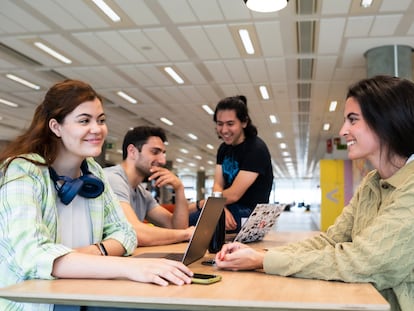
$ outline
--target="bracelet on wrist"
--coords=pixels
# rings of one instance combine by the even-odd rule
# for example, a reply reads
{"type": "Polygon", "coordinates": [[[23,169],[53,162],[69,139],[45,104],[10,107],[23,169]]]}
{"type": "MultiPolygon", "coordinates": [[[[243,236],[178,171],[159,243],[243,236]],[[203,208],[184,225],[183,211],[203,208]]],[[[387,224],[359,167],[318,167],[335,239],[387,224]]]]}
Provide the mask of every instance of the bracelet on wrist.
{"type": "Polygon", "coordinates": [[[103,243],[101,242],[97,243],[94,244],[98,247],[98,248],[102,256],[108,256],[108,253],[103,243]]]}

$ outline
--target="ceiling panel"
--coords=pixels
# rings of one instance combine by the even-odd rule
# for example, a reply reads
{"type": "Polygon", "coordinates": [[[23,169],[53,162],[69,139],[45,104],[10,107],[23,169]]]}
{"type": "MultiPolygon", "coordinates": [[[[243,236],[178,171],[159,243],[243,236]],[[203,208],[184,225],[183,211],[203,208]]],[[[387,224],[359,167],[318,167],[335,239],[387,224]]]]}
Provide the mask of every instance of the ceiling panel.
{"type": "Polygon", "coordinates": [[[249,82],[249,78],[248,73],[245,67],[243,60],[239,59],[231,59],[233,60],[228,60],[224,61],[224,64],[231,76],[234,83],[244,83],[249,82]]]}
{"type": "Polygon", "coordinates": [[[216,49],[212,46],[208,36],[202,27],[196,26],[190,26],[188,27],[180,27],[179,29],[181,33],[186,40],[191,43],[192,49],[195,53],[200,59],[218,59],[218,53],[216,49]]]}
{"type": "Polygon", "coordinates": [[[188,2],[192,8],[194,12],[197,17],[198,21],[203,22],[207,22],[221,20],[223,19],[223,15],[221,11],[219,6],[217,5],[217,1],[192,0],[188,2]]]}
{"type": "Polygon", "coordinates": [[[267,81],[269,81],[267,73],[267,68],[265,63],[264,60],[250,59],[248,59],[244,61],[251,80],[254,84],[267,84],[267,81]]]}
{"type": "Polygon", "coordinates": [[[120,31],[120,33],[128,42],[130,44],[144,57],[141,61],[143,62],[146,61],[153,62],[168,61],[165,55],[161,53],[161,52],[153,43],[142,31],[137,29],[132,30],[128,30],[120,31]]]}
{"type": "Polygon", "coordinates": [[[370,35],[373,36],[390,36],[394,35],[396,29],[400,21],[401,21],[402,15],[390,15],[386,16],[377,16],[374,21],[371,31],[370,35]]]}
{"type": "Polygon", "coordinates": [[[365,37],[369,34],[371,27],[372,24],[374,20],[374,16],[367,17],[363,17],[357,16],[358,17],[353,17],[347,18],[347,22],[345,32],[345,37],[361,37],[361,36],[365,37]]]}
{"type": "Polygon", "coordinates": [[[380,8],[380,12],[394,12],[398,11],[403,12],[409,9],[409,8],[412,4],[412,1],[410,0],[401,0],[397,1],[393,0],[383,0],[380,8]]]}
{"type": "Polygon", "coordinates": [[[280,22],[275,22],[263,22],[255,23],[256,30],[257,36],[259,40],[261,49],[263,56],[268,57],[282,57],[283,55],[284,46],[282,38],[280,26],[280,22]],[[268,39],[271,38],[271,40],[268,39]]]}
{"type": "Polygon", "coordinates": [[[338,54],[339,50],[342,48],[341,44],[345,26],[345,22],[346,22],[345,18],[330,18],[319,22],[319,28],[320,26],[319,32],[321,36],[325,40],[318,40],[318,44],[317,53],[320,54],[338,54]]]}
{"type": "Polygon", "coordinates": [[[326,15],[338,15],[338,14],[342,15],[346,15],[348,12],[352,1],[350,0],[343,0],[341,1],[322,1],[320,2],[321,8],[321,14],[326,15]]]}
{"type": "Polygon", "coordinates": [[[160,0],[158,5],[162,6],[164,13],[170,18],[173,23],[181,24],[182,23],[190,23],[198,21],[195,15],[192,8],[187,0],[179,0],[175,1],[167,0],[160,0]]]}
{"type": "Polygon", "coordinates": [[[221,25],[209,26],[204,27],[204,29],[207,34],[209,38],[211,43],[217,52],[220,58],[231,58],[240,57],[240,54],[233,39],[233,37],[229,28],[227,25],[223,25],[219,24],[221,25]]]}
{"type": "Polygon", "coordinates": [[[168,60],[173,61],[184,61],[188,59],[188,58],[184,50],[180,46],[174,39],[169,32],[169,31],[164,28],[160,28],[154,29],[143,30],[150,39],[166,56],[168,60]]]}
{"type": "Polygon", "coordinates": [[[14,33],[27,31],[30,32],[40,32],[49,31],[50,29],[43,20],[40,19],[33,15],[34,12],[31,12],[25,9],[24,5],[20,8],[19,4],[14,1],[10,0],[2,0],[1,3],[2,10],[1,11],[2,18],[0,19],[0,23],[2,30],[4,26],[8,25],[13,27],[9,28],[4,28],[5,33],[14,33]],[[2,21],[3,18],[6,20],[4,25],[2,21]],[[14,22],[10,23],[10,20],[14,22]]]}
{"type": "Polygon", "coordinates": [[[326,1],[316,0],[291,0],[281,12],[264,14],[249,11],[242,0],[106,0],[121,17],[121,22],[113,23],[88,0],[24,0],[20,1],[0,0],[0,97],[18,103],[20,108],[0,107],[0,139],[12,139],[29,124],[36,105],[42,100],[46,90],[55,82],[66,77],[86,80],[104,96],[110,134],[108,140],[115,143],[115,147],[107,151],[107,160],[112,163],[120,160],[119,148],[124,134],[129,127],[144,124],[150,124],[166,128],[169,138],[168,157],[174,162],[174,169],[195,172],[203,167],[207,175],[212,174],[214,167],[206,161],[215,161],[215,150],[208,150],[205,144],[219,145],[211,117],[200,106],[207,103],[213,110],[220,98],[241,94],[246,95],[251,118],[259,130],[259,135],[268,143],[277,178],[318,178],[318,161],[325,156],[325,139],[337,136],[343,119],[342,112],[346,90],[349,84],[366,76],[365,51],[382,45],[399,44],[414,46],[414,0],[376,0],[371,8],[361,9],[359,0],[326,1]],[[45,41],[73,60],[71,65],[61,64],[33,46],[34,39],[45,41]],[[252,37],[257,43],[257,54],[249,57],[243,50],[236,30],[240,25],[252,31],[252,37]],[[4,78],[7,73],[18,75],[41,86],[41,91],[34,91],[4,78]],[[175,67],[184,77],[185,85],[178,85],[161,70],[166,65],[175,67]],[[279,145],[286,142],[294,167],[292,172],[287,165],[279,145]],[[256,87],[263,83],[269,87],[271,99],[262,101],[256,87]],[[131,105],[115,93],[122,90],[138,99],[138,104],[131,105]],[[337,112],[327,112],[329,100],[338,100],[337,112]],[[170,118],[175,124],[169,127],[160,121],[160,117],[170,118]],[[331,130],[325,132],[321,129],[324,122],[331,122],[331,130]],[[278,124],[270,124],[269,114],[277,115],[278,124]],[[278,140],[274,134],[277,130],[283,132],[284,137],[278,140]],[[189,131],[199,137],[194,142],[188,136],[189,131]],[[187,148],[191,152],[184,156],[178,148],[187,148]],[[203,160],[194,161],[194,154],[202,154],[203,160]],[[177,162],[175,158],[182,158],[184,163],[177,162]]]}
{"type": "MultiPolygon", "coordinates": [[[[156,25],[160,22],[153,10],[147,6],[148,2],[142,1],[127,1],[123,0],[123,1],[116,0],[115,2],[120,8],[122,13],[126,14],[136,25],[156,25]]],[[[154,1],[150,1],[149,3],[156,2],[154,1]]],[[[64,1],[66,0],[61,0],[64,1]]]]}
{"type": "Polygon", "coordinates": [[[75,5],[71,11],[70,7],[66,9],[62,8],[59,4],[59,1],[47,0],[35,1],[37,2],[30,1],[26,1],[27,6],[28,5],[40,15],[47,16],[49,20],[47,24],[53,23],[64,29],[78,29],[81,27],[88,27],[88,24],[82,22],[88,20],[89,24],[93,21],[93,27],[102,27],[106,24],[103,20],[96,16],[96,14],[81,2],[77,2],[77,9],[81,6],[82,10],[76,10],[74,13],[75,5]]]}

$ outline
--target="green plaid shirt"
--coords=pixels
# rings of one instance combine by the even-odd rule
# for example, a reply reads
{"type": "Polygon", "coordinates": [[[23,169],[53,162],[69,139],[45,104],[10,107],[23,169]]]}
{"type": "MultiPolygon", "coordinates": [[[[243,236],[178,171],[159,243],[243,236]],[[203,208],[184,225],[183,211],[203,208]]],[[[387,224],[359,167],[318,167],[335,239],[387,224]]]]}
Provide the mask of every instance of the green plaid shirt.
{"type": "MultiPolygon", "coordinates": [[[[18,158],[12,161],[5,176],[0,178],[0,288],[30,279],[54,279],[51,275],[54,260],[73,250],[60,243],[58,212],[56,206],[57,192],[50,177],[47,166],[36,165],[22,158],[18,158]]],[[[126,255],[132,253],[137,244],[135,231],[127,221],[117,199],[104,177],[103,169],[91,158],[87,159],[89,170],[97,177],[105,181],[105,189],[102,195],[94,199],[86,200],[91,214],[92,228],[92,239],[94,243],[110,238],[119,241],[127,251],[126,255]]],[[[53,310],[53,305],[35,304],[22,304],[0,299],[0,310],[53,310]]],[[[45,162],[40,156],[32,154],[25,157],[45,162]]]]}

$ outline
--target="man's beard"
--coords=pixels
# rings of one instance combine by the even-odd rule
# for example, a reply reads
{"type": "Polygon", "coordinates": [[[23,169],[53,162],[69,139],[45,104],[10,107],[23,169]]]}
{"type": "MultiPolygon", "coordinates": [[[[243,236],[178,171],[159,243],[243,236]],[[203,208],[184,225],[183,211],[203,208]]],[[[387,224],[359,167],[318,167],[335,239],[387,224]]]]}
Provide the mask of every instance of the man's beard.
{"type": "Polygon", "coordinates": [[[148,168],[148,170],[144,170],[141,168],[136,166],[136,171],[139,176],[143,176],[143,182],[148,182],[148,177],[151,176],[152,173],[151,173],[148,168]]]}

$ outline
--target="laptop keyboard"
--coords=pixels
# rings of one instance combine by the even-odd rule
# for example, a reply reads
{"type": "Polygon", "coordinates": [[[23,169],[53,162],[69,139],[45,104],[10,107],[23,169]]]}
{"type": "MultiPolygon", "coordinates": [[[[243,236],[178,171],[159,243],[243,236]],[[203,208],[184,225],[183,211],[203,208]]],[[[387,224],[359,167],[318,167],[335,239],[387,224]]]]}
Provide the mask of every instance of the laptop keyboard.
{"type": "Polygon", "coordinates": [[[182,253],[170,253],[166,255],[165,258],[168,259],[177,261],[181,261],[183,258],[184,254],[182,253]]]}

